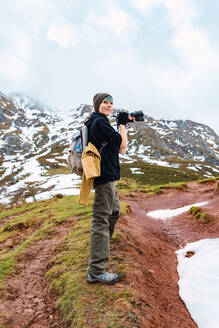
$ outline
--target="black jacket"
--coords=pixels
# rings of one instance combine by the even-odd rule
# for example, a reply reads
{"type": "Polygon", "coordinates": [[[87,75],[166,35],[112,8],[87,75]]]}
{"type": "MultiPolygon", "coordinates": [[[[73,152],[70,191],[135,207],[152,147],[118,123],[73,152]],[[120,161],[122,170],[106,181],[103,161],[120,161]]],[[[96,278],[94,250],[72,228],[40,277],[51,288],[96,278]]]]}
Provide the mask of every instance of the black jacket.
{"type": "Polygon", "coordinates": [[[119,150],[122,140],[121,136],[111,125],[107,117],[103,114],[94,112],[91,115],[88,120],[85,124],[87,125],[88,129],[88,141],[94,144],[95,146],[101,154],[101,176],[96,178],[95,177],[94,185],[103,184],[112,181],[119,180],[120,178],[119,150]],[[104,142],[108,144],[102,148],[102,146],[104,142]]]}

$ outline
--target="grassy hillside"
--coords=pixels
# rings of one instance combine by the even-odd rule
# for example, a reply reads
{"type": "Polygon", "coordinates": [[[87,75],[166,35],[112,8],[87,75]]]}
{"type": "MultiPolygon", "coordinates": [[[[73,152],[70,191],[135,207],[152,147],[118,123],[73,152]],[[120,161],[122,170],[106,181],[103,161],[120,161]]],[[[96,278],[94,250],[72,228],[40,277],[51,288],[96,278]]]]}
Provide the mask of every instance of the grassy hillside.
{"type": "MultiPolygon", "coordinates": [[[[53,240],[57,235],[57,230],[62,230],[63,226],[67,227],[67,235],[61,239],[58,247],[52,258],[48,259],[45,274],[50,291],[57,299],[56,305],[60,310],[63,321],[63,327],[74,327],[82,328],[94,326],[99,328],[101,322],[106,328],[139,327],[139,318],[134,303],[134,293],[124,284],[118,284],[114,286],[94,285],[88,285],[85,280],[87,269],[89,253],[89,239],[91,214],[92,194],[89,206],[85,207],[76,204],[76,196],[58,197],[45,201],[13,206],[9,208],[1,207],[0,218],[0,299],[4,289],[4,281],[14,273],[18,274],[17,269],[17,264],[28,249],[36,243],[45,240],[53,240]]],[[[133,191],[141,191],[147,193],[161,193],[163,188],[186,188],[186,182],[180,182],[163,185],[146,185],[141,179],[140,181],[127,177],[120,180],[117,184],[119,191],[128,194],[133,191]]],[[[110,271],[126,274],[127,265],[125,257],[117,256],[112,252],[110,262],[110,271]]],[[[117,230],[111,245],[120,248],[124,243],[122,231],[117,230]]],[[[194,215],[199,215],[200,219],[207,220],[198,208],[191,210],[194,215]]],[[[122,203],[122,214],[130,210],[126,203],[122,203]]],[[[165,181],[165,173],[167,178],[168,168],[160,179],[165,181]]],[[[203,179],[200,183],[204,183],[216,179],[203,179]]],[[[152,176],[156,176],[154,171],[152,176]]],[[[0,318],[4,314],[0,313],[0,318]]]]}
{"type": "MultiPolygon", "coordinates": [[[[119,289],[114,287],[95,285],[88,285],[85,280],[89,256],[88,252],[91,210],[91,206],[85,207],[76,204],[76,196],[70,196],[62,198],[54,198],[51,200],[29,204],[8,209],[2,209],[0,216],[0,282],[1,293],[4,289],[4,280],[13,273],[16,273],[16,264],[28,248],[36,242],[42,240],[55,238],[55,232],[54,228],[59,226],[61,230],[63,224],[68,224],[69,228],[68,235],[62,240],[57,253],[48,263],[49,268],[46,275],[50,291],[56,294],[58,298],[57,305],[61,312],[63,320],[63,326],[74,327],[88,327],[91,322],[97,326],[100,322],[105,323],[107,327],[132,327],[136,324],[137,316],[132,310],[131,303],[133,299],[132,293],[124,287],[119,289]],[[120,307],[121,301],[124,306],[120,307]]],[[[110,267],[115,271],[125,275],[125,259],[111,255],[110,267]]],[[[114,237],[112,243],[120,243],[122,239],[121,232],[117,232],[114,237]]],[[[125,203],[122,203],[122,214],[129,210],[125,203]]]]}
{"type": "Polygon", "coordinates": [[[203,178],[204,176],[202,172],[199,173],[186,168],[186,167],[178,169],[179,168],[173,168],[162,166],[154,165],[139,161],[134,163],[126,164],[121,164],[121,176],[127,178],[135,179],[138,184],[145,185],[152,185],[165,184],[175,182],[182,182],[198,180],[203,178]],[[134,173],[136,171],[132,171],[132,168],[137,168],[136,173],[134,173]],[[137,172],[142,172],[138,174],[137,172]]]}

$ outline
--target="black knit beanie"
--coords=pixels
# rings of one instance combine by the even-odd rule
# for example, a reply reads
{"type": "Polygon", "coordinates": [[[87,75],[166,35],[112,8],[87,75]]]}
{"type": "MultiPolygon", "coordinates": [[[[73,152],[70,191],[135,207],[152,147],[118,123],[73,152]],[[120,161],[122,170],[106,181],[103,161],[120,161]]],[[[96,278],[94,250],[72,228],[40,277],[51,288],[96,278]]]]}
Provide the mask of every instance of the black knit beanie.
{"type": "Polygon", "coordinates": [[[99,112],[99,107],[101,103],[105,97],[110,96],[111,98],[113,97],[109,94],[107,93],[98,93],[93,97],[93,101],[94,109],[96,112],[99,112]]]}

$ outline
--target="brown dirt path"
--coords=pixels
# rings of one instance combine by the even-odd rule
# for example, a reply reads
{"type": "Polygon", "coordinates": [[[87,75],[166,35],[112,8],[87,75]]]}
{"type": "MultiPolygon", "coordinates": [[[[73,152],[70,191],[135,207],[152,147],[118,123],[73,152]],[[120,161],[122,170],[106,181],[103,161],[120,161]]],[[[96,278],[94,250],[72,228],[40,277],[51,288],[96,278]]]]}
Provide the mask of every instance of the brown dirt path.
{"type": "MultiPolygon", "coordinates": [[[[111,246],[112,255],[118,256],[124,256],[127,267],[126,277],[114,286],[110,287],[120,290],[127,287],[133,291],[135,298],[132,305],[139,318],[136,328],[192,328],[197,327],[191,318],[184,304],[178,296],[178,289],[177,262],[175,251],[186,243],[205,238],[212,238],[219,237],[219,195],[217,182],[204,184],[192,183],[183,190],[165,189],[162,194],[152,196],[141,193],[134,193],[128,196],[120,197],[130,204],[131,211],[120,219],[118,228],[122,233],[122,239],[113,240],[111,246]],[[187,213],[182,214],[174,218],[165,220],[156,220],[146,215],[149,211],[161,209],[173,209],[203,201],[210,201],[203,209],[209,215],[210,221],[205,225],[199,223],[187,213]]],[[[16,268],[16,274],[12,275],[6,282],[6,287],[0,300],[0,323],[6,328],[63,328],[60,315],[55,306],[57,298],[48,291],[48,286],[44,275],[48,270],[52,258],[57,254],[62,238],[66,236],[74,222],[65,222],[55,228],[51,238],[39,241],[29,247],[20,259],[16,268]]]]}
{"type": "Polygon", "coordinates": [[[1,295],[0,304],[0,326],[8,328],[61,328],[60,324],[61,320],[59,312],[56,308],[55,305],[57,297],[49,292],[47,283],[45,278],[45,274],[48,270],[48,266],[51,260],[58,252],[61,241],[67,234],[69,230],[69,225],[73,226],[74,222],[65,222],[58,226],[53,228],[52,234],[52,238],[44,240],[39,240],[27,249],[19,260],[16,267],[16,272],[12,274],[5,284],[5,289],[1,295]]]}
{"type": "Polygon", "coordinates": [[[141,327],[150,328],[182,328],[197,327],[179,296],[177,282],[178,282],[176,250],[183,246],[187,243],[206,238],[214,238],[219,237],[219,196],[217,183],[209,183],[205,184],[191,183],[183,190],[165,189],[161,195],[153,196],[149,196],[137,193],[130,197],[123,196],[122,199],[129,203],[132,211],[120,220],[120,229],[122,230],[126,240],[123,247],[118,252],[124,254],[128,263],[129,268],[127,276],[125,280],[127,284],[130,284],[136,296],[136,300],[142,319],[142,323],[141,327]],[[210,201],[203,209],[209,216],[210,220],[208,224],[201,224],[194,218],[186,213],[184,213],[173,218],[164,220],[154,219],[146,215],[149,211],[164,209],[173,209],[204,201],[210,201]]]}

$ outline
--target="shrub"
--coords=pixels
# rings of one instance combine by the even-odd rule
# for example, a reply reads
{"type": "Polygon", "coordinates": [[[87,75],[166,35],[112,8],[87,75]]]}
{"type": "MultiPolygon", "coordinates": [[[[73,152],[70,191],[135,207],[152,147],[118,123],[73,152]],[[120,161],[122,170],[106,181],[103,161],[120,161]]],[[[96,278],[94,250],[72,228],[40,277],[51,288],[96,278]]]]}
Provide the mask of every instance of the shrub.
{"type": "Polygon", "coordinates": [[[209,221],[208,215],[205,213],[200,211],[202,210],[198,207],[194,206],[192,207],[191,207],[188,213],[191,215],[193,215],[198,221],[199,222],[203,224],[207,224],[209,221]]]}

